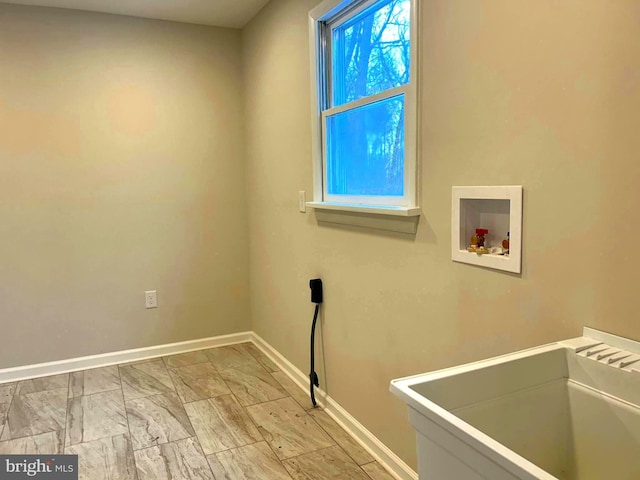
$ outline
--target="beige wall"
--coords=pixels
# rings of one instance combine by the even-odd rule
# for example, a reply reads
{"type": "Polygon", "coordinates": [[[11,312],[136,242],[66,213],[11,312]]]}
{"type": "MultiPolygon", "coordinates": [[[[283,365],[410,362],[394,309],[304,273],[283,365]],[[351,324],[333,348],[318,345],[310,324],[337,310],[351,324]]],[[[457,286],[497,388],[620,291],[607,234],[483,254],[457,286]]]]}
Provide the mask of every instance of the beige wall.
{"type": "Polygon", "coordinates": [[[388,392],[389,379],[470,361],[580,334],[583,324],[640,340],[639,303],[637,289],[640,190],[640,49],[637,1],[482,1],[446,0],[420,1],[424,20],[421,29],[422,114],[421,141],[423,212],[416,237],[379,234],[371,231],[317,226],[313,213],[297,213],[297,191],[312,189],[307,13],[317,0],[273,0],[243,32],[245,81],[252,315],[253,329],[305,372],[308,368],[308,338],[312,309],[306,280],[320,275],[325,283],[325,303],[322,323],[323,371],[320,384],[344,407],[406,461],[415,467],[414,441],[403,404],[388,392]],[[454,263],[450,259],[450,209],[451,185],[521,184],[525,187],[523,275],[512,275],[454,263]]]}
{"type": "Polygon", "coordinates": [[[637,40],[637,1],[552,2],[435,0],[422,3],[422,216],[416,237],[317,225],[313,213],[297,213],[297,190],[312,191],[307,13],[317,0],[273,0],[242,32],[97,14],[0,5],[0,368],[253,329],[305,372],[308,368],[308,336],[312,312],[307,281],[316,275],[324,278],[326,302],[321,320],[319,369],[322,387],[407,462],[415,466],[414,442],[403,404],[388,392],[389,379],[473,360],[579,334],[583,324],[640,340],[636,280],[640,166],[635,157],[640,148],[640,44],[637,40]],[[521,184],[525,186],[523,275],[516,276],[453,263],[450,259],[450,192],[453,184],[521,184]],[[158,289],[160,309],[143,310],[143,290],[158,289]]]}
{"type": "Polygon", "coordinates": [[[240,35],[239,31],[72,11],[0,5],[0,339],[0,368],[249,330],[246,194],[242,144],[240,35]],[[144,310],[144,290],[157,289],[160,309],[144,310]]]}

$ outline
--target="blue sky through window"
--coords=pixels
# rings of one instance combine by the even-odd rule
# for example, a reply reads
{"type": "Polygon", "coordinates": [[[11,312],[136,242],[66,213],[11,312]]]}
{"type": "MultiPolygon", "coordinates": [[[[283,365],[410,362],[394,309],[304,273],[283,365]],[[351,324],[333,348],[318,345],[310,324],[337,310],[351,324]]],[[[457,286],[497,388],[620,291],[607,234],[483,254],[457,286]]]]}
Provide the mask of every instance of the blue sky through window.
{"type": "Polygon", "coordinates": [[[392,0],[377,3],[368,9],[334,29],[332,37],[332,83],[333,89],[332,106],[337,106],[396,87],[409,83],[410,61],[410,0],[392,0]]]}
{"type": "Polygon", "coordinates": [[[381,196],[404,196],[404,94],[327,117],[327,155],[330,160],[327,164],[327,193],[334,195],[381,196]]]}
{"type": "MultiPolygon", "coordinates": [[[[331,195],[362,196],[403,196],[405,192],[404,178],[405,132],[405,97],[403,93],[327,116],[326,121],[326,192],[331,195]]],[[[407,84],[410,80],[410,0],[382,0],[333,28],[331,35],[331,94],[332,107],[338,107],[407,84]]]]}

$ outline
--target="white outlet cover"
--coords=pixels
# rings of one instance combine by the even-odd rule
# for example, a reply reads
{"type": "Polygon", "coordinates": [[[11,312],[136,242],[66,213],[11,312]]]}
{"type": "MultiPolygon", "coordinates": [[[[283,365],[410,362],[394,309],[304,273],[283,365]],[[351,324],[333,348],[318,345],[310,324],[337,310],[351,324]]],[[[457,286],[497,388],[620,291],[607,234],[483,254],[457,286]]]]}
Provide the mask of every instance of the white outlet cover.
{"type": "Polygon", "coordinates": [[[145,308],[157,308],[157,293],[156,289],[151,291],[145,291],[145,308]]]}
{"type": "Polygon", "coordinates": [[[306,191],[299,191],[299,212],[302,213],[306,213],[306,191]]]}

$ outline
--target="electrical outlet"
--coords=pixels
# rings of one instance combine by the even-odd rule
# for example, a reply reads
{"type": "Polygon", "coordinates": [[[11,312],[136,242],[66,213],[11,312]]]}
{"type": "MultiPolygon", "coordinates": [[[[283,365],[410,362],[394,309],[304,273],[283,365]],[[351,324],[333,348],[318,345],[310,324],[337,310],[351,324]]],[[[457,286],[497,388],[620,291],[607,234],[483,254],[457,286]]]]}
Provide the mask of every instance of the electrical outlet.
{"type": "Polygon", "coordinates": [[[157,308],[157,293],[156,289],[151,291],[145,291],[145,308],[149,309],[150,308],[157,308]]]}
{"type": "Polygon", "coordinates": [[[299,212],[304,213],[306,212],[306,192],[304,191],[299,191],[299,212]]]}

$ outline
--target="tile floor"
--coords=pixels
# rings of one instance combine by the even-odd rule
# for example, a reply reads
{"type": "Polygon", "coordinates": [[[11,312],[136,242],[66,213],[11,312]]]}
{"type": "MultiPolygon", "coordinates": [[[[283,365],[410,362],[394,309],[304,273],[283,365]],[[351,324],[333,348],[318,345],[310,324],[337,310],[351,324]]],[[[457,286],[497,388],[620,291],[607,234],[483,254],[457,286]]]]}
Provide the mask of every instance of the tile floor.
{"type": "Polygon", "coordinates": [[[305,392],[297,386],[251,343],[245,343],[116,366],[112,366],[0,385],[0,453],[79,454],[80,479],[98,480],[161,479],[296,480],[336,479],[391,480],[391,476],[322,410],[313,408],[305,392]]]}

